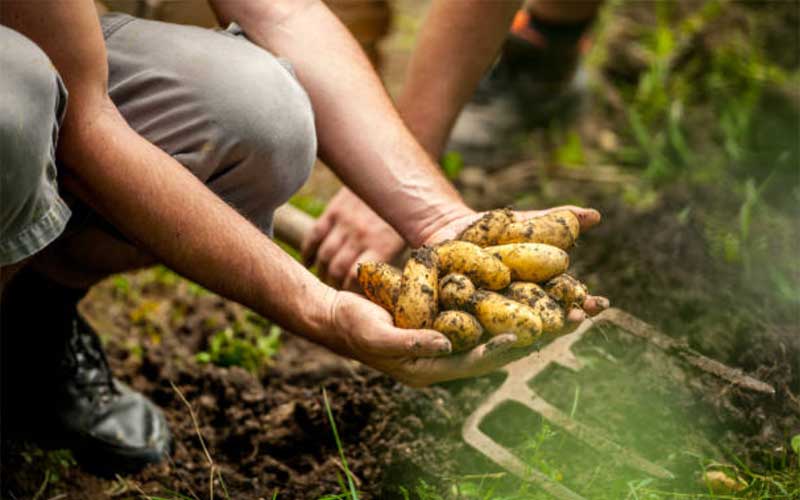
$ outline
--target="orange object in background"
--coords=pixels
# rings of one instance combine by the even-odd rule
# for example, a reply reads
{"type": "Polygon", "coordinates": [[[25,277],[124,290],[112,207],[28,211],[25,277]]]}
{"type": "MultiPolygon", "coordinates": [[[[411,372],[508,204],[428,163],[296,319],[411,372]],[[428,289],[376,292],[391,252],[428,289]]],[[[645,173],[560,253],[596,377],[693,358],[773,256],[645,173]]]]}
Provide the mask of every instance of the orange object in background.
{"type": "MultiPolygon", "coordinates": [[[[380,67],[380,55],[378,49],[379,42],[388,34],[391,21],[391,9],[387,0],[325,0],[325,2],[351,32],[361,45],[376,68],[380,67]]],[[[216,18],[207,2],[202,0],[96,0],[98,12],[103,13],[104,8],[108,11],[124,12],[138,17],[180,24],[186,24],[204,27],[217,27],[216,18]]]]}

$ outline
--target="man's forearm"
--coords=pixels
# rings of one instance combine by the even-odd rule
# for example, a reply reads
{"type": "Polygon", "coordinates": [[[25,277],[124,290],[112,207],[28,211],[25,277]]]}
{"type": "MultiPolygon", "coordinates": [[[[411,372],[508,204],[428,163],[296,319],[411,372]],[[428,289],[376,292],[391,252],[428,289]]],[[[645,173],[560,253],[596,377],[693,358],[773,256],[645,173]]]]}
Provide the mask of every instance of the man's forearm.
{"type": "Polygon", "coordinates": [[[222,21],[237,21],[251,40],[292,62],[299,78],[310,95],[316,116],[320,156],[333,168],[343,181],[414,245],[421,243],[427,236],[426,229],[468,212],[457,193],[407,130],[358,44],[325,5],[315,0],[303,2],[211,2],[222,21]]]}
{"type": "Polygon", "coordinates": [[[280,249],[261,232],[209,190],[180,164],[134,132],[108,101],[104,109],[73,116],[65,126],[58,151],[65,164],[64,181],[67,186],[141,247],[178,272],[223,295],[243,303],[291,330],[328,345],[331,339],[322,338],[335,292],[320,282],[280,249]]]}
{"type": "Polygon", "coordinates": [[[403,91],[398,101],[398,109],[410,130],[433,158],[440,158],[454,122],[462,108],[474,91],[481,77],[491,64],[499,50],[506,35],[514,14],[522,2],[515,0],[496,1],[470,0],[455,2],[444,0],[436,0],[432,5],[422,29],[408,69],[403,91]]]}

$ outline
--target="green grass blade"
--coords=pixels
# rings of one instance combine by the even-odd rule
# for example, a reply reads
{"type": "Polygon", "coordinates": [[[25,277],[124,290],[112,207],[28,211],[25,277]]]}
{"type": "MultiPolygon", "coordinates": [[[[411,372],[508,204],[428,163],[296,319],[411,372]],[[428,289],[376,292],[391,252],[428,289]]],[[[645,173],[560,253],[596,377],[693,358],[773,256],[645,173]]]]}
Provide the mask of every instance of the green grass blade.
{"type": "Polygon", "coordinates": [[[340,457],[347,477],[348,487],[352,500],[358,500],[358,496],[346,458],[343,449],[336,425],[334,420],[325,388],[323,388],[323,397],[326,410],[340,457]]]}

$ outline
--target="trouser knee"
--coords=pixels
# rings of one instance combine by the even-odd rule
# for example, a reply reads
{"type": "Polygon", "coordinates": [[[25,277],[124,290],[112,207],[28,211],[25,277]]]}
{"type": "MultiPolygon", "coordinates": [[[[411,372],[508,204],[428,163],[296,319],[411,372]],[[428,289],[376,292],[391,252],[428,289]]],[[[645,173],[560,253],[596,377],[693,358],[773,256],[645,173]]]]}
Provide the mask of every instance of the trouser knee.
{"type": "Polygon", "coordinates": [[[63,230],[68,211],[58,195],[56,184],[55,150],[59,124],[66,106],[66,92],[50,60],[39,47],[22,35],[0,25],[0,133],[0,255],[0,265],[32,254],[51,241],[63,230]]]}

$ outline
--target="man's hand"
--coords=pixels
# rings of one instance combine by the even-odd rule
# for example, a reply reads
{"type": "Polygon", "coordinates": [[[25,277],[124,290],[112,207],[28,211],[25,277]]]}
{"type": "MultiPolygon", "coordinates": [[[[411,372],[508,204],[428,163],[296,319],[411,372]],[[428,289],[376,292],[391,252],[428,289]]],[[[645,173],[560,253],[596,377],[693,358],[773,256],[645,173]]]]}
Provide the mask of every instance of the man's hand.
{"type": "Polygon", "coordinates": [[[406,243],[395,230],[347,188],[342,188],[329,203],[325,211],[316,223],[313,230],[303,243],[302,254],[306,263],[316,265],[320,279],[333,287],[353,291],[359,291],[356,276],[358,263],[366,260],[385,262],[391,262],[403,249],[406,243]]]}
{"type": "Polygon", "coordinates": [[[380,307],[357,295],[347,292],[338,292],[331,310],[331,321],[335,337],[341,340],[341,345],[330,347],[340,353],[358,360],[412,387],[420,387],[443,381],[480,376],[491,372],[508,363],[528,354],[527,350],[511,349],[517,337],[510,334],[497,336],[490,341],[465,353],[450,355],[451,345],[443,334],[430,330],[399,329],[394,326],[390,314],[380,307]]]}
{"type": "MultiPolygon", "coordinates": [[[[577,217],[580,223],[580,229],[582,233],[599,223],[601,219],[599,211],[573,206],[561,206],[545,210],[531,211],[516,211],[515,215],[517,220],[526,220],[540,216],[552,211],[568,209],[573,212],[577,217]]],[[[567,333],[573,330],[585,319],[586,315],[593,316],[601,312],[609,307],[609,300],[604,297],[588,295],[581,309],[575,309],[566,312],[566,322],[565,329],[561,334],[567,333]]],[[[431,245],[450,239],[458,237],[464,229],[484,215],[483,213],[464,216],[452,221],[435,230],[431,235],[426,237],[425,243],[431,245]]]]}

